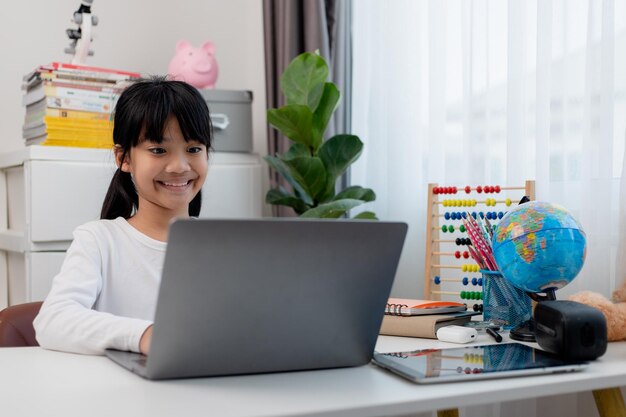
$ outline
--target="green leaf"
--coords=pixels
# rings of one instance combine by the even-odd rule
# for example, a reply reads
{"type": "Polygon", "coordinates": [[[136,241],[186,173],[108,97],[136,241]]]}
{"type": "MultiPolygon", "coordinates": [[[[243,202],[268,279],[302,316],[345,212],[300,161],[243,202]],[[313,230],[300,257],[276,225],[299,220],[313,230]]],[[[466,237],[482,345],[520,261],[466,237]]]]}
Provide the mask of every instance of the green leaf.
{"type": "Polygon", "coordinates": [[[282,187],[271,189],[267,192],[265,201],[269,204],[276,205],[282,205],[290,207],[294,209],[297,214],[301,214],[311,208],[307,205],[300,199],[287,191],[282,187]]]}
{"type": "Polygon", "coordinates": [[[354,217],[352,218],[357,219],[374,220],[378,220],[378,219],[375,214],[375,213],[369,211],[365,211],[360,213],[354,217]]]}
{"type": "Polygon", "coordinates": [[[338,200],[347,198],[350,199],[357,199],[366,202],[374,201],[376,198],[374,191],[368,188],[364,188],[359,186],[352,186],[346,188],[339,193],[335,196],[334,200],[338,200]]]}
{"type": "Polygon", "coordinates": [[[337,178],[344,173],[347,168],[355,161],[357,160],[361,153],[363,148],[363,144],[357,136],[351,135],[343,134],[334,136],[328,140],[319,148],[318,155],[323,162],[329,175],[328,181],[333,183],[333,187],[337,178]]]}
{"type": "Polygon", "coordinates": [[[319,195],[324,192],[326,184],[326,171],[324,165],[318,157],[305,156],[307,157],[299,157],[284,162],[288,166],[293,177],[314,200],[318,200],[319,195]]]}
{"type": "Polygon", "coordinates": [[[300,157],[310,157],[311,155],[310,151],[308,147],[302,144],[298,143],[294,143],[287,152],[278,155],[279,158],[284,161],[288,161],[300,157]]]}
{"type": "Polygon", "coordinates": [[[278,109],[271,109],[267,111],[268,122],[278,129],[279,131],[293,141],[299,143],[303,144],[311,148],[315,149],[319,148],[318,140],[315,136],[313,130],[313,114],[308,107],[300,105],[284,106],[278,109]]]}
{"type": "Polygon", "coordinates": [[[297,194],[303,201],[306,205],[313,206],[313,199],[294,177],[292,175],[289,167],[281,160],[277,157],[266,155],[264,158],[268,164],[274,168],[277,172],[283,176],[288,183],[292,186],[294,190],[297,194]]]}
{"type": "Polygon", "coordinates": [[[364,201],[352,199],[343,199],[319,205],[303,213],[300,217],[311,218],[338,218],[354,207],[363,204],[364,201]]]}
{"type": "Polygon", "coordinates": [[[312,112],[316,109],[323,93],[323,85],[328,77],[329,70],[327,64],[321,56],[310,53],[303,53],[295,58],[288,66],[282,75],[280,81],[281,89],[286,97],[286,101],[288,105],[294,104],[307,106],[312,112]]]}
{"type": "Polygon", "coordinates": [[[340,93],[335,84],[329,82],[325,82],[323,93],[319,104],[314,112],[313,119],[313,124],[316,134],[320,136],[320,145],[331,117],[337,107],[340,97],[340,93]]]}

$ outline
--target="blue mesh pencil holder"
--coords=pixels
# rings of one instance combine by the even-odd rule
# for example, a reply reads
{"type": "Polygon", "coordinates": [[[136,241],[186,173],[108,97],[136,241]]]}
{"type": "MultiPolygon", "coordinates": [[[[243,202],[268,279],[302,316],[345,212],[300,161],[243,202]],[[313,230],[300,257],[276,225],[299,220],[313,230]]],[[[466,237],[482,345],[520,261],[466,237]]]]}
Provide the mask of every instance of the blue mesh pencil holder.
{"type": "Polygon", "coordinates": [[[531,319],[532,314],[531,299],[524,291],[515,287],[507,280],[502,275],[499,271],[481,270],[483,281],[483,319],[486,321],[493,321],[499,323],[505,329],[510,329],[526,321],[531,319]]]}

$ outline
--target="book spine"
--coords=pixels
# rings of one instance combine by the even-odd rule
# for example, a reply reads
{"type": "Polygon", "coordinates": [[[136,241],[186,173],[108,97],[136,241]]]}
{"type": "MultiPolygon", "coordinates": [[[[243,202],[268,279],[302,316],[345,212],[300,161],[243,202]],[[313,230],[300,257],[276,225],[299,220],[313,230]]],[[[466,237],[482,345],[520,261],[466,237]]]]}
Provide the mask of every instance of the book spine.
{"type": "Polygon", "coordinates": [[[44,91],[46,96],[64,98],[78,98],[93,101],[103,101],[107,102],[117,100],[118,94],[114,92],[110,92],[99,90],[76,88],[59,87],[52,85],[44,85],[44,91]]]}
{"type": "Polygon", "coordinates": [[[140,77],[140,74],[136,72],[107,68],[79,65],[57,62],[53,62],[48,66],[56,70],[63,70],[77,72],[86,72],[102,74],[101,73],[120,75],[123,76],[136,78],[140,77]]]}
{"type": "Polygon", "coordinates": [[[106,101],[104,100],[88,100],[80,98],[71,98],[47,97],[46,100],[47,106],[51,108],[70,110],[89,111],[103,113],[111,113],[115,105],[115,101],[111,100],[106,101]]]}
{"type": "Polygon", "coordinates": [[[87,111],[70,110],[64,109],[50,108],[45,109],[45,116],[61,118],[77,119],[86,120],[104,120],[111,121],[111,114],[107,113],[103,113],[87,111]]]}
{"type": "Polygon", "coordinates": [[[113,83],[122,82],[130,80],[128,77],[120,76],[119,75],[102,73],[103,74],[93,73],[65,72],[61,71],[56,71],[50,72],[42,72],[40,75],[41,78],[45,80],[58,79],[77,80],[101,82],[106,82],[113,83]]]}
{"type": "Polygon", "coordinates": [[[94,81],[76,80],[61,79],[53,78],[55,79],[44,80],[43,83],[48,86],[68,88],[84,89],[86,90],[101,91],[117,93],[121,93],[124,88],[123,82],[119,84],[111,82],[94,81]]]}

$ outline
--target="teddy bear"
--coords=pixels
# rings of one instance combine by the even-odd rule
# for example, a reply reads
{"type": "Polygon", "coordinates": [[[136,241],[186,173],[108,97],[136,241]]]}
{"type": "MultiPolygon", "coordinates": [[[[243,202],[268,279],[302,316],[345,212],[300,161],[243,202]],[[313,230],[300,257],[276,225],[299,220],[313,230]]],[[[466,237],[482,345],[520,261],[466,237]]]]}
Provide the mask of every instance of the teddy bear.
{"type": "Polygon", "coordinates": [[[626,340],[626,279],[620,287],[612,293],[612,301],[600,294],[590,291],[583,291],[570,296],[569,299],[595,308],[601,311],[605,316],[607,323],[607,333],[608,341],[626,340]]]}

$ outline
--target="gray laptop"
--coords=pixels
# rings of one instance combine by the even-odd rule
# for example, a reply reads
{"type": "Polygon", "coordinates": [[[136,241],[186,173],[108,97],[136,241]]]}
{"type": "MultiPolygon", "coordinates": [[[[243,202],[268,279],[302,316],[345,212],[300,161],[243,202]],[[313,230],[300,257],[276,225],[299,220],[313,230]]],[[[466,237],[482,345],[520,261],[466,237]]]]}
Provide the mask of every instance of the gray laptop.
{"type": "Polygon", "coordinates": [[[175,221],[171,227],[156,310],[151,350],[148,357],[136,353],[108,350],[106,355],[119,364],[149,379],[162,379],[275,372],[356,366],[367,364],[372,357],[386,302],[389,296],[407,229],[405,223],[358,220],[322,220],[286,219],[226,220],[192,219],[175,221]]]}

